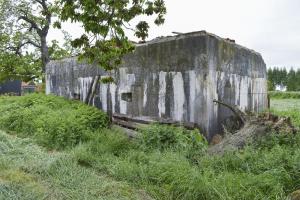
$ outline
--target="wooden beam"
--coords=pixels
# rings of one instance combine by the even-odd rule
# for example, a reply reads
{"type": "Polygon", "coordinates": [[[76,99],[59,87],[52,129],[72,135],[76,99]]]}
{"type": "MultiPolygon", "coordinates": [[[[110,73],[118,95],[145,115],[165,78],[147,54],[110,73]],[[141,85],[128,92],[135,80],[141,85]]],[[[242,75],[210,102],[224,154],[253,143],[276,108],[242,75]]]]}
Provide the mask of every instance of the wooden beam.
{"type": "Polygon", "coordinates": [[[180,122],[169,119],[149,119],[134,117],[129,117],[125,115],[119,114],[114,114],[113,116],[114,120],[115,120],[132,123],[139,124],[149,125],[150,124],[157,123],[165,125],[181,126],[187,129],[192,130],[196,129],[200,129],[198,125],[199,124],[187,122],[180,122]]]}

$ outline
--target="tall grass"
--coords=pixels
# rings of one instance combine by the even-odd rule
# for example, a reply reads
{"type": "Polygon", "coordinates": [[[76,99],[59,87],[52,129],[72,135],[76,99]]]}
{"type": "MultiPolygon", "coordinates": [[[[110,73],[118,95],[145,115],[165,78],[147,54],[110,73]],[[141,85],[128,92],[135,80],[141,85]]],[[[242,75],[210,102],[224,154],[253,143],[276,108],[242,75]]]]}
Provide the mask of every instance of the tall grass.
{"type": "MultiPolygon", "coordinates": [[[[24,136],[29,136],[49,148],[55,148],[64,145],[71,147],[60,153],[36,153],[37,146],[31,144],[30,140],[22,139],[14,139],[24,143],[22,151],[27,151],[30,147],[30,153],[14,158],[12,150],[6,161],[0,160],[0,169],[4,169],[4,174],[11,174],[6,171],[16,165],[20,177],[24,176],[23,180],[37,180],[32,187],[39,191],[32,193],[42,196],[46,194],[42,188],[59,188],[53,192],[59,197],[63,196],[77,199],[90,197],[95,197],[97,194],[105,198],[114,191],[115,183],[121,183],[117,195],[113,198],[150,198],[147,194],[156,199],[214,199],[239,200],[286,199],[290,193],[300,188],[300,134],[293,135],[284,133],[276,134],[271,134],[248,146],[243,150],[219,156],[206,155],[207,141],[195,131],[188,131],[184,129],[170,126],[162,126],[154,124],[146,128],[141,129],[138,138],[130,139],[119,129],[106,129],[106,117],[103,113],[76,102],[68,102],[60,98],[33,95],[17,99],[13,97],[0,99],[0,111],[5,111],[6,117],[0,116],[1,127],[18,132],[17,135],[24,136]],[[73,121],[79,117],[72,117],[65,119],[72,113],[77,116],[79,111],[84,117],[79,120],[80,125],[78,129],[72,129],[73,121]],[[42,126],[44,118],[53,118],[50,122],[54,131],[50,132],[42,126]],[[142,196],[130,196],[130,189],[137,191],[133,188],[143,189],[142,196]],[[108,189],[104,186],[96,187],[102,180],[104,185],[109,184],[111,179],[112,185],[108,189]],[[73,138],[73,132],[80,137],[69,144],[68,140],[73,138]],[[34,118],[41,118],[36,113],[44,113],[41,124],[34,118]],[[18,119],[18,111],[30,121],[18,119]],[[91,117],[91,122],[85,121],[85,117],[91,117]],[[55,119],[59,119],[64,122],[56,123],[55,119]],[[61,112],[61,108],[65,110],[66,116],[61,112]],[[47,182],[46,187],[42,184],[45,179],[47,182]],[[65,118],[58,118],[61,114],[65,118]],[[10,158],[14,162],[8,162],[10,158]],[[64,107],[59,106],[60,102],[64,107]],[[24,146],[28,145],[24,150],[24,146]]],[[[16,188],[5,190],[17,195],[21,194],[26,195],[31,193],[28,188],[21,188],[28,184],[19,182],[16,188]]],[[[11,142],[1,142],[0,147],[0,153],[16,145],[11,145],[11,142]]],[[[296,120],[300,118],[300,113],[287,110],[296,120]]],[[[0,137],[0,141],[7,141],[7,137],[0,137]]],[[[275,108],[276,112],[284,112],[275,108]]],[[[0,184],[4,175],[0,176],[0,184]]],[[[21,148],[16,152],[21,152],[21,148]]]]}
{"type": "Polygon", "coordinates": [[[190,158],[184,149],[171,148],[163,149],[143,147],[138,140],[133,141],[126,138],[123,134],[116,131],[107,130],[104,134],[95,135],[96,138],[88,143],[76,147],[73,151],[75,157],[81,165],[88,166],[101,172],[106,173],[120,181],[125,181],[137,187],[144,188],[153,197],[157,199],[258,199],[284,199],[293,191],[300,188],[300,139],[299,135],[287,135],[285,134],[273,135],[262,140],[260,144],[253,145],[248,147],[244,150],[239,152],[228,154],[222,157],[203,154],[190,158]]]}
{"type": "Polygon", "coordinates": [[[99,173],[95,170],[78,165],[76,161],[70,153],[54,152],[49,153],[40,147],[34,144],[32,140],[26,139],[22,139],[10,136],[0,131],[0,200],[37,200],[41,199],[58,200],[79,200],[86,199],[90,200],[107,199],[115,200],[126,199],[152,199],[144,190],[137,190],[124,182],[117,181],[110,177],[99,173]]]}

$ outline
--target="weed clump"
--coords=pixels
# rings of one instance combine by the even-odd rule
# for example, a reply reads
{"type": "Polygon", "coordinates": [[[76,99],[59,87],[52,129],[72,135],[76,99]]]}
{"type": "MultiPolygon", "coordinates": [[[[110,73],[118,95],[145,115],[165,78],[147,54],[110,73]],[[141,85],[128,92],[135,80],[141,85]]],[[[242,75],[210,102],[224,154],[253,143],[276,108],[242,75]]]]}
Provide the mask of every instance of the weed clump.
{"type": "Polygon", "coordinates": [[[158,149],[162,151],[168,149],[181,150],[189,148],[196,148],[198,149],[205,148],[207,145],[206,139],[200,134],[198,130],[190,131],[181,127],[177,127],[165,125],[153,124],[153,125],[140,129],[140,133],[139,141],[145,148],[152,149],[158,149]]]}

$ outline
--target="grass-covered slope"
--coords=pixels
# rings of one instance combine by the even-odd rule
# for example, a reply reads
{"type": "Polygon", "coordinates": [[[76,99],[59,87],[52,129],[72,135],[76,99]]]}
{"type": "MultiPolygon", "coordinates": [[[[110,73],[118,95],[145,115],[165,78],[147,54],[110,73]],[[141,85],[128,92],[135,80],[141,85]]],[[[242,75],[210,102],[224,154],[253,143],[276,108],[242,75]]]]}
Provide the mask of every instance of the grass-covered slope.
{"type": "MultiPolygon", "coordinates": [[[[300,134],[271,134],[265,138],[241,151],[220,156],[211,156],[206,154],[207,144],[203,138],[195,132],[168,126],[153,125],[141,130],[138,138],[130,140],[118,129],[103,129],[107,125],[105,115],[96,109],[87,107],[77,102],[69,102],[57,97],[37,95],[22,97],[6,97],[0,98],[0,110],[5,112],[6,116],[0,115],[0,121],[1,127],[23,137],[29,136],[40,144],[50,148],[63,149],[65,143],[57,139],[68,133],[64,140],[68,140],[74,131],[70,126],[74,124],[69,121],[80,119],[80,128],[75,129],[79,139],[66,146],[70,148],[59,153],[44,153],[40,155],[30,151],[41,148],[29,142],[20,147],[16,157],[12,150],[10,154],[4,156],[8,160],[14,160],[10,166],[10,161],[0,161],[0,167],[9,166],[2,170],[4,175],[0,175],[0,185],[5,178],[7,184],[13,181],[4,177],[11,173],[4,170],[13,169],[13,165],[24,174],[29,173],[37,183],[33,183],[33,188],[57,188],[58,193],[74,199],[82,199],[80,195],[88,193],[102,195],[102,199],[110,199],[111,187],[106,188],[100,184],[100,189],[96,190],[97,180],[101,182],[104,174],[104,185],[108,184],[110,179],[112,184],[122,184],[116,195],[121,198],[132,197],[128,194],[142,195],[141,199],[148,198],[148,194],[155,199],[199,199],[216,200],[223,199],[237,200],[286,199],[290,193],[300,188],[300,134]],[[77,117],[65,120],[69,115],[60,118],[60,122],[54,126],[52,132],[36,123],[37,113],[28,115],[31,120],[24,118],[19,118],[18,111],[23,114],[40,107],[47,110],[42,119],[60,116],[62,108],[75,115],[80,111],[87,117],[91,117],[91,123],[77,117]],[[95,175],[95,179],[88,175],[80,175],[80,170],[89,171],[84,173],[95,175]],[[24,105],[32,101],[36,101],[25,109],[24,105]],[[81,193],[73,188],[83,188],[81,193]],[[13,115],[18,121],[15,126],[13,115]],[[137,189],[146,192],[136,193],[137,189]],[[58,106],[60,101],[65,107],[58,106]],[[52,141],[60,141],[53,145],[52,141]],[[81,176],[90,177],[85,180],[81,176]],[[52,102],[59,102],[51,106],[52,102]],[[40,139],[45,137],[50,139],[40,139]],[[20,153],[24,151],[24,156],[20,153]]],[[[30,190],[27,189],[28,183],[20,182],[17,186],[7,190],[13,195],[31,195],[30,190]]],[[[0,141],[9,141],[0,143],[0,153],[8,147],[14,149],[14,141],[29,141],[25,139],[21,139],[5,136],[0,141]]],[[[287,113],[293,113],[295,119],[299,119],[300,113],[287,109],[287,113]]],[[[5,191],[6,186],[1,186],[0,191],[5,191]]],[[[282,113],[279,109],[275,108],[276,112],[282,113]]],[[[42,197],[45,192],[41,192],[42,197]]]]}
{"type": "Polygon", "coordinates": [[[108,126],[108,122],[106,114],[93,107],[87,106],[77,101],[68,101],[61,97],[49,96],[38,94],[29,95],[20,97],[10,97],[4,96],[0,97],[0,129],[12,132],[23,137],[32,137],[40,144],[52,148],[60,149],[74,146],[80,142],[85,141],[88,135],[97,130],[108,126]]]}
{"type": "Polygon", "coordinates": [[[70,153],[58,152],[48,152],[35,144],[29,139],[22,139],[10,136],[0,131],[0,200],[40,200],[44,199],[51,200],[79,200],[86,199],[91,200],[108,199],[112,200],[129,199],[152,199],[144,191],[134,189],[127,183],[117,181],[110,177],[99,173],[93,169],[80,166],[70,153]]]}

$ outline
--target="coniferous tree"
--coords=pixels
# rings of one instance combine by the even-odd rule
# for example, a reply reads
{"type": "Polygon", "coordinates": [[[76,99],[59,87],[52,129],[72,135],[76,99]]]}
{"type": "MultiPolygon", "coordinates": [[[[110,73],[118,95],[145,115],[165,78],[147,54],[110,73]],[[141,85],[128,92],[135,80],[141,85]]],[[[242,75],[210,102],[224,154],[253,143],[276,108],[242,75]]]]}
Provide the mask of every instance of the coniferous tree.
{"type": "Polygon", "coordinates": [[[288,74],[287,89],[289,91],[296,91],[296,86],[295,82],[296,78],[296,73],[294,69],[292,68],[291,68],[288,74]]]}
{"type": "Polygon", "coordinates": [[[295,89],[295,91],[300,91],[300,69],[298,69],[296,73],[295,89]]]}
{"type": "Polygon", "coordinates": [[[268,90],[270,91],[275,90],[276,86],[281,85],[281,86],[285,86],[287,87],[287,91],[300,91],[300,69],[299,69],[296,71],[292,68],[288,71],[285,67],[281,68],[275,67],[273,68],[269,68],[267,72],[268,76],[268,90]]]}

